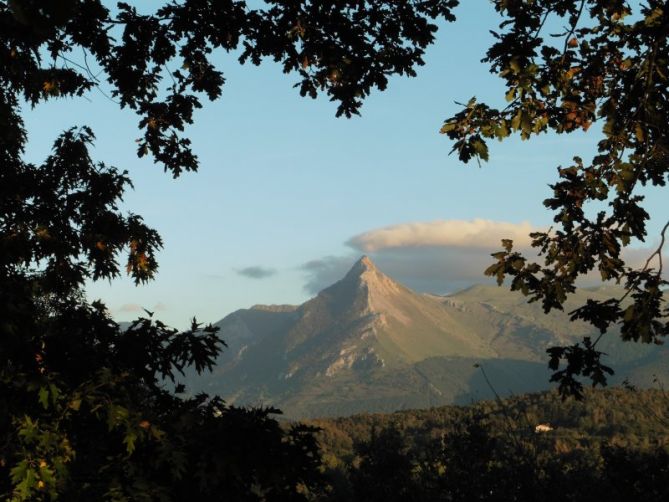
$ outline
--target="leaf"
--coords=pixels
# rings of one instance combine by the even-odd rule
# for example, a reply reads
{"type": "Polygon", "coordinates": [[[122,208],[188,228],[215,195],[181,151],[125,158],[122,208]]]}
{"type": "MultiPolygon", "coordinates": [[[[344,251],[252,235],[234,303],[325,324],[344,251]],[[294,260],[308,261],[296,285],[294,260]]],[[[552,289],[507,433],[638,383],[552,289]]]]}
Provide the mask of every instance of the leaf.
{"type": "Polygon", "coordinates": [[[60,397],[61,393],[59,389],[55,384],[51,383],[49,385],[49,391],[51,399],[52,404],[55,406],[57,403],[59,397],[60,397]]]}
{"type": "Polygon", "coordinates": [[[137,434],[133,431],[128,431],[125,435],[123,441],[123,442],[126,446],[126,450],[129,456],[130,455],[135,451],[135,445],[137,438],[137,434]]]}
{"type": "Polygon", "coordinates": [[[507,122],[506,120],[501,120],[497,125],[495,129],[495,134],[498,140],[502,140],[510,135],[510,131],[508,127],[507,122]]]}
{"type": "Polygon", "coordinates": [[[442,134],[446,134],[456,129],[457,128],[457,124],[453,122],[447,122],[441,127],[440,132],[442,134]]]}
{"type": "Polygon", "coordinates": [[[155,440],[160,441],[164,438],[166,433],[162,430],[160,428],[153,426],[155,427],[151,427],[149,431],[151,435],[155,440]]]}
{"type": "Polygon", "coordinates": [[[46,411],[47,408],[48,410],[49,404],[49,391],[47,387],[45,386],[41,386],[39,392],[39,396],[38,398],[40,403],[46,411]]]}
{"type": "Polygon", "coordinates": [[[477,139],[472,140],[471,144],[474,151],[478,157],[487,162],[489,158],[488,150],[487,146],[483,140],[477,138],[477,139]]]}
{"type": "Polygon", "coordinates": [[[11,480],[13,484],[17,484],[25,477],[28,467],[28,460],[24,459],[17,463],[10,471],[11,480]]]}
{"type": "Polygon", "coordinates": [[[510,102],[514,100],[516,96],[516,92],[517,88],[513,87],[515,88],[508,89],[510,90],[506,93],[505,98],[507,102],[510,102]]]}

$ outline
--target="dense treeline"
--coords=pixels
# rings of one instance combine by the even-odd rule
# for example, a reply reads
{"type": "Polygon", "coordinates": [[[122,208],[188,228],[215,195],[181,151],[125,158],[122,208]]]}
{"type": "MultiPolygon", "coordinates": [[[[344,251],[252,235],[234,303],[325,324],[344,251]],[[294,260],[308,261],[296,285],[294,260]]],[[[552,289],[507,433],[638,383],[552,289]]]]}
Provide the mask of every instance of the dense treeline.
{"type": "Polygon", "coordinates": [[[351,417],[313,421],[321,428],[320,437],[324,465],[330,484],[329,500],[391,501],[422,500],[637,500],[666,500],[669,495],[669,418],[669,395],[662,390],[642,390],[617,388],[603,391],[590,391],[584,400],[561,400],[555,392],[519,396],[502,401],[481,402],[468,407],[452,406],[387,414],[364,414],[351,417]],[[536,425],[549,424],[552,430],[536,433],[536,425]]]}

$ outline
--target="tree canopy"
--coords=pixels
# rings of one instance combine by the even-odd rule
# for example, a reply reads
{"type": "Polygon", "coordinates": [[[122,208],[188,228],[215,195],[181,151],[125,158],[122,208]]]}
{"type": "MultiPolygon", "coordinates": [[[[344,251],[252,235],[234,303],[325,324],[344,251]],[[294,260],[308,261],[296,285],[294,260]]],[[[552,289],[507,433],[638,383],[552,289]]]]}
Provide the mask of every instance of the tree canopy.
{"type": "Polygon", "coordinates": [[[659,246],[642,266],[625,263],[624,249],[638,241],[646,241],[649,215],[643,206],[643,187],[665,185],[669,176],[669,9],[663,0],[630,3],[623,0],[540,0],[534,1],[498,0],[493,3],[503,20],[483,61],[506,83],[506,107],[499,109],[471,99],[459,113],[445,121],[441,131],[454,141],[453,149],[462,161],[488,160],[488,139],[502,140],[515,133],[525,140],[548,131],[564,134],[598,127],[602,134],[597,154],[590,160],[575,156],[572,165],[558,167],[559,180],[551,186],[554,195],[544,201],[544,206],[555,213],[554,224],[549,230],[532,234],[532,244],[544,262],[534,262],[513,249],[512,241],[503,241],[503,250],[494,255],[497,261],[485,271],[501,283],[510,276],[512,289],[521,291],[533,301],[541,301],[546,312],[561,306],[577,286],[576,281],[590,272],[598,272],[602,280],[624,284],[626,294],[603,301],[592,300],[570,313],[572,320],[585,320],[602,332],[600,336],[569,347],[556,347],[549,350],[553,378],[564,392],[581,393],[580,374],[591,379],[594,384],[604,384],[612,369],[602,364],[597,345],[602,335],[618,326],[623,339],[648,343],[661,343],[669,332],[669,307],[666,296],[667,281],[663,276],[662,253],[669,222],[662,228],[659,246]],[[564,27],[556,33],[546,27],[557,25],[564,27]]]}
{"type": "Polygon", "coordinates": [[[284,71],[297,73],[300,95],[314,97],[323,92],[338,103],[337,115],[354,115],[373,88],[384,89],[391,74],[413,75],[434,35],[436,18],[452,19],[453,0],[387,2],[333,1],[269,1],[255,9],[240,1],[191,0],[168,2],[151,14],[141,14],[130,4],[120,3],[113,9],[96,0],[0,1],[0,411],[0,498],[12,500],[302,500],[318,489],[320,459],[312,427],[281,425],[269,415],[277,410],[232,408],[214,396],[188,394],[180,381],[187,368],[209,371],[223,347],[215,328],[194,322],[189,330],[179,332],[148,316],[123,329],[111,319],[103,304],[88,302],[83,293],[83,281],[114,278],[124,270],[139,284],[151,279],[157,271],[156,253],[162,246],[161,237],[138,216],[118,209],[125,190],[132,186],[126,171],[92,160],[93,131],[80,123],[56,136],[51,154],[39,165],[23,160],[29,141],[21,116],[22,106],[36,106],[47,100],[80,96],[104,82],[120,107],[132,109],[139,117],[138,156],[149,155],[175,177],[198,168],[198,160],[183,132],[204,99],[215,100],[221,95],[225,76],[211,61],[215,50],[238,51],[240,63],[260,64],[266,57],[282,63],[284,71]]]}

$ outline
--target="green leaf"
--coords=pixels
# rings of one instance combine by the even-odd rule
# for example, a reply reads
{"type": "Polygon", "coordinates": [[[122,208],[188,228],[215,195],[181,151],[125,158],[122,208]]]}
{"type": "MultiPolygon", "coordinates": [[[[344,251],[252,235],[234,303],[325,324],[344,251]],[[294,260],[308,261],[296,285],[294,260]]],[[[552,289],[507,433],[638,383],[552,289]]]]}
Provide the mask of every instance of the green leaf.
{"type": "Polygon", "coordinates": [[[123,440],[123,442],[126,446],[126,450],[128,454],[129,455],[130,455],[134,452],[135,448],[135,444],[137,439],[137,434],[133,431],[128,431],[125,436],[123,440]]]}
{"type": "Polygon", "coordinates": [[[28,461],[24,459],[15,465],[10,471],[11,480],[13,484],[17,484],[25,477],[28,467],[28,461]]]}
{"type": "Polygon", "coordinates": [[[60,391],[56,385],[52,383],[49,384],[49,388],[51,399],[52,405],[56,406],[57,402],[57,401],[60,396],[60,391]]]}
{"type": "Polygon", "coordinates": [[[45,386],[41,386],[39,392],[39,398],[38,396],[39,401],[45,410],[48,409],[49,405],[49,391],[47,387],[45,386]]]}

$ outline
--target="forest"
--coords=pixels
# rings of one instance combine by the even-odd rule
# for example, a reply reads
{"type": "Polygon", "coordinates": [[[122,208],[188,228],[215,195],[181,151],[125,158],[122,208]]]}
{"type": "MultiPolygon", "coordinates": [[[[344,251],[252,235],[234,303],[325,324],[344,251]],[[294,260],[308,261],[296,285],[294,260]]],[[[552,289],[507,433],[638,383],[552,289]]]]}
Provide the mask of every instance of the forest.
{"type": "Polygon", "coordinates": [[[317,427],[327,488],[318,498],[335,501],[354,500],[395,501],[420,500],[540,500],[571,501],[666,500],[669,490],[666,480],[669,473],[669,395],[662,389],[639,390],[629,386],[587,391],[583,400],[561,399],[556,391],[518,396],[503,400],[487,401],[461,407],[451,406],[386,414],[365,414],[342,418],[310,421],[317,427]]]}

